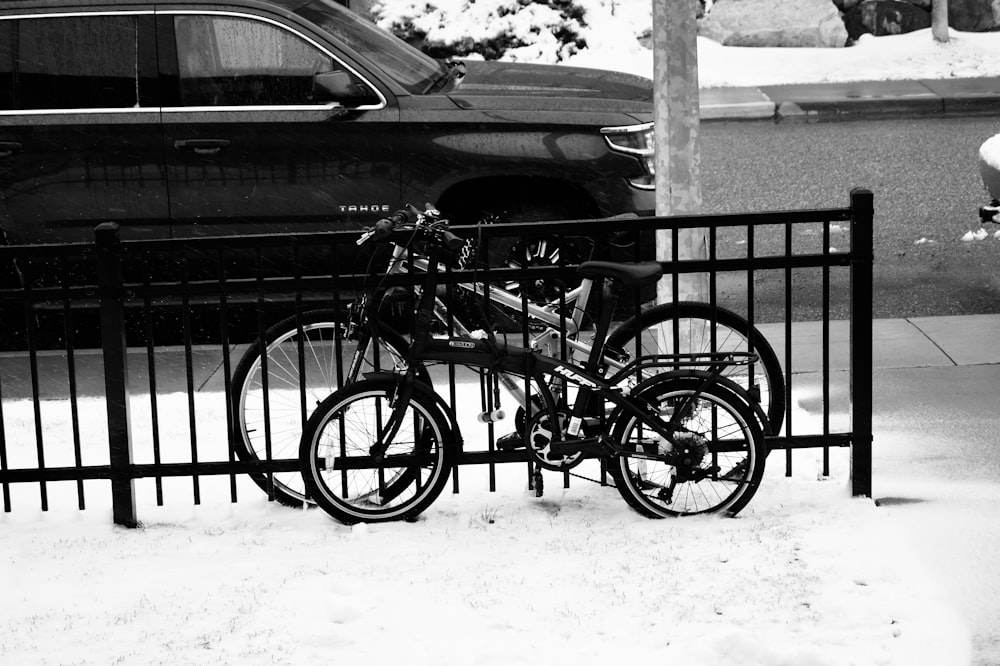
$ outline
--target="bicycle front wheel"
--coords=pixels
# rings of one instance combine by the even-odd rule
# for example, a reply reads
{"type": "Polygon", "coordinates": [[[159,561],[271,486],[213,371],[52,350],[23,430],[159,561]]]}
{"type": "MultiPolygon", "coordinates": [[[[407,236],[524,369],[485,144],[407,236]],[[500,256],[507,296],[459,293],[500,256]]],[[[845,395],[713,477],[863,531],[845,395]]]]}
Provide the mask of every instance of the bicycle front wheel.
{"type": "Polygon", "coordinates": [[[455,435],[448,420],[427,388],[416,384],[408,405],[401,411],[397,398],[400,378],[382,378],[359,381],[335,393],[322,402],[306,424],[300,447],[301,472],[309,497],[332,516],[344,523],[379,522],[412,518],[428,507],[443,490],[454,462],[455,435]],[[372,450],[387,431],[394,432],[382,456],[373,456],[372,450]]]}
{"type": "MultiPolygon", "coordinates": [[[[777,435],[782,427],[786,407],[784,377],[777,356],[764,336],[745,319],[732,311],[706,303],[684,302],[655,305],[622,323],[609,334],[607,341],[608,346],[625,352],[628,360],[650,355],[691,354],[738,352],[755,353],[759,359],[750,365],[733,365],[723,370],[723,376],[739,385],[757,399],[768,420],[771,433],[777,435]]],[[[662,371],[662,367],[649,370],[640,370],[643,376],[637,377],[637,381],[662,371]]]]}
{"type": "MultiPolygon", "coordinates": [[[[267,330],[262,344],[260,339],[251,344],[235,368],[231,385],[236,427],[235,454],[243,461],[296,458],[304,425],[312,409],[334,391],[355,381],[365,372],[394,369],[406,355],[408,341],[388,330],[380,331],[377,343],[365,332],[357,339],[346,339],[347,327],[344,314],[331,309],[320,309],[284,319],[267,330]]],[[[273,492],[274,500],[287,506],[300,507],[305,499],[302,478],[297,472],[280,472],[272,474],[251,473],[250,478],[265,492],[273,492]]],[[[425,368],[419,368],[418,379],[429,383],[430,379],[425,368]]]]}
{"type": "Polygon", "coordinates": [[[623,415],[611,425],[612,441],[620,443],[620,455],[609,468],[621,495],[630,506],[645,516],[657,518],[721,512],[732,516],[744,508],[756,492],[764,473],[766,450],[762,432],[752,411],[734,392],[719,384],[704,385],[704,378],[680,377],[673,375],[653,382],[637,397],[658,409],[664,423],[670,423],[676,429],[671,441],[663,440],[635,416],[623,415]],[[684,465],[672,465],[649,457],[669,453],[683,453],[684,465]]]}

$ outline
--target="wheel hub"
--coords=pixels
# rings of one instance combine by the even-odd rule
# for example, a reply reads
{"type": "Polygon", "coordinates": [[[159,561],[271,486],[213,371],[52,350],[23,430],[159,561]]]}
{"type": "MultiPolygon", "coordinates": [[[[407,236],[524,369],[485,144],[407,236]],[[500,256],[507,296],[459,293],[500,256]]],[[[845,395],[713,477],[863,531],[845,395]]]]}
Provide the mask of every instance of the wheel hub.
{"type": "MultiPolygon", "coordinates": [[[[510,248],[504,262],[507,267],[514,268],[549,267],[559,266],[562,244],[555,238],[536,239],[519,241],[510,248]]],[[[547,280],[538,279],[523,284],[523,292],[533,302],[552,302],[559,299],[560,295],[566,291],[567,286],[563,281],[555,279],[547,280]]],[[[505,284],[505,289],[515,294],[522,294],[522,281],[511,281],[505,284]]]]}
{"type": "Polygon", "coordinates": [[[699,467],[704,461],[708,453],[708,445],[706,440],[698,434],[693,432],[678,432],[674,437],[674,452],[680,456],[682,464],[688,468],[692,468],[699,467]]]}

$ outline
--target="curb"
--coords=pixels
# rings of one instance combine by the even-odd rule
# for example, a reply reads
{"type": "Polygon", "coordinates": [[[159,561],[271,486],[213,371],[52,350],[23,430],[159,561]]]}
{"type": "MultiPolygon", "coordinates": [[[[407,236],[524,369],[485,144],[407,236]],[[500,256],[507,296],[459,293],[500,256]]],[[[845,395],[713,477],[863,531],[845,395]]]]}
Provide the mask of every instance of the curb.
{"type": "Polygon", "coordinates": [[[874,81],[810,84],[793,84],[755,87],[707,88],[700,91],[701,119],[705,121],[756,120],[815,122],[830,122],[843,120],[912,117],[995,115],[1000,109],[1000,77],[938,80],[874,81]]]}

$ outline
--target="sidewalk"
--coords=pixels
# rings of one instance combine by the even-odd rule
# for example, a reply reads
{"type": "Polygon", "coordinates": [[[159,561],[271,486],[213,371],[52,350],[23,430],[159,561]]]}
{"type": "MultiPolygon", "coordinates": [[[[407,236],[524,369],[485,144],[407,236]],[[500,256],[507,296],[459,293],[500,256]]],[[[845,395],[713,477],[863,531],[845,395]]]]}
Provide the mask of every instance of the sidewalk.
{"type": "MultiPolygon", "coordinates": [[[[880,319],[873,322],[873,371],[892,369],[925,369],[935,375],[943,368],[1000,364],[1000,315],[967,315],[903,319],[880,319]]],[[[822,369],[823,338],[820,322],[801,322],[792,325],[793,344],[792,369],[794,374],[816,373],[822,369]]],[[[31,367],[26,353],[0,353],[0,393],[4,400],[29,399],[33,396],[31,367]]],[[[154,370],[157,393],[187,392],[188,388],[185,350],[180,347],[156,348],[154,370]]],[[[223,354],[218,347],[196,347],[191,352],[192,379],[191,386],[195,392],[215,392],[224,390],[223,354]]],[[[43,399],[64,399],[70,393],[66,353],[41,351],[37,357],[39,396],[43,399]]],[[[80,350],[75,353],[75,379],[79,395],[100,396],[104,394],[102,356],[98,350],[80,350]]],[[[847,371],[850,358],[849,329],[847,321],[832,321],[830,328],[830,367],[832,371],[847,371]]],[[[144,348],[130,350],[128,371],[132,390],[138,393],[149,393],[149,363],[144,348]]],[[[784,364],[786,332],[784,324],[759,324],[760,329],[784,364]]],[[[231,351],[231,362],[234,367],[244,351],[241,345],[231,351]]]]}
{"type": "Polygon", "coordinates": [[[786,121],[820,122],[856,118],[998,114],[1000,110],[1000,77],[937,80],[850,82],[727,88],[706,88],[701,90],[701,119],[705,121],[767,119],[786,121]]]}
{"type": "MultiPolygon", "coordinates": [[[[873,321],[873,371],[889,369],[918,368],[936,369],[951,367],[1000,364],[1000,346],[996,342],[1000,337],[1000,315],[960,315],[954,316],[909,318],[905,319],[878,319],[873,321]]],[[[816,372],[822,370],[822,355],[823,343],[821,322],[793,323],[793,373],[816,372]]],[[[850,359],[849,326],[848,321],[832,321],[830,328],[830,370],[846,370],[850,359]]],[[[780,360],[784,358],[785,324],[760,324],[759,328],[773,347],[780,360]]]]}

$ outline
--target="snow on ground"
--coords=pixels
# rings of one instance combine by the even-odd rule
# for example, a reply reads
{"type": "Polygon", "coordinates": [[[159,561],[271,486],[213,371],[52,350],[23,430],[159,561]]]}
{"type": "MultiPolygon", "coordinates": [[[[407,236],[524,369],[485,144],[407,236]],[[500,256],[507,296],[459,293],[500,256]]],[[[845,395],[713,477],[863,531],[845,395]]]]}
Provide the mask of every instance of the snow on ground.
{"type": "MultiPolygon", "coordinates": [[[[574,479],[565,490],[559,474],[548,474],[543,499],[526,490],[527,470],[519,464],[498,467],[497,493],[488,492],[487,468],[461,468],[461,494],[445,494],[415,523],[344,527],[317,510],[301,511],[267,503],[258,488],[240,478],[240,503],[229,504],[228,478],[201,477],[202,506],[193,507],[191,479],[164,480],[166,506],[156,508],[152,480],[137,481],[141,530],[112,528],[106,482],[88,482],[87,511],[76,511],[75,484],[48,484],[52,511],[39,512],[37,485],[14,486],[15,512],[0,517],[0,578],[5,600],[0,607],[0,663],[104,664],[257,663],[296,664],[332,657],[343,663],[516,664],[566,660],[574,665],[638,659],[677,663],[807,666],[969,664],[969,632],[894,531],[893,523],[869,500],[850,497],[847,451],[833,451],[832,476],[822,479],[818,450],[797,452],[793,478],[784,477],[784,453],[771,454],[767,477],[749,507],[736,519],[709,517],[671,521],[649,521],[630,510],[614,489],[574,479]]],[[[196,410],[202,459],[225,459],[225,421],[220,394],[199,395],[196,410]]],[[[159,411],[167,415],[160,436],[164,460],[184,460],[189,454],[186,395],[162,396],[159,411]]],[[[81,404],[83,442],[85,462],[102,462],[103,405],[93,400],[81,404]]],[[[136,461],[148,461],[151,449],[148,396],[132,398],[136,461]]],[[[45,403],[48,442],[69,441],[69,403],[45,403]]],[[[9,401],[3,405],[7,423],[32,423],[31,403],[9,401]]],[[[31,437],[9,443],[14,465],[34,455],[31,437]]],[[[481,443],[484,433],[470,410],[460,410],[466,435],[481,443]]],[[[820,427],[814,416],[800,410],[793,416],[799,433],[820,427]]],[[[51,465],[72,453],[55,445],[51,465]]]]}

